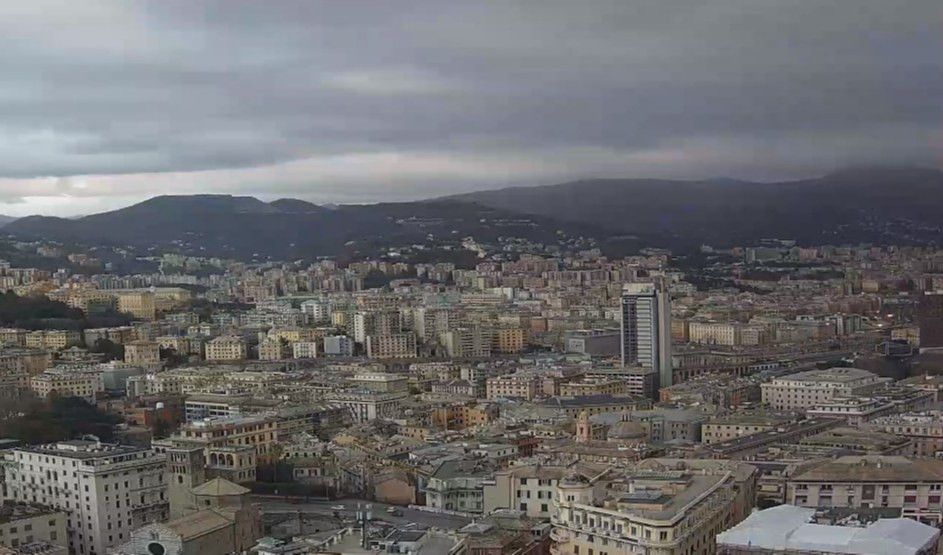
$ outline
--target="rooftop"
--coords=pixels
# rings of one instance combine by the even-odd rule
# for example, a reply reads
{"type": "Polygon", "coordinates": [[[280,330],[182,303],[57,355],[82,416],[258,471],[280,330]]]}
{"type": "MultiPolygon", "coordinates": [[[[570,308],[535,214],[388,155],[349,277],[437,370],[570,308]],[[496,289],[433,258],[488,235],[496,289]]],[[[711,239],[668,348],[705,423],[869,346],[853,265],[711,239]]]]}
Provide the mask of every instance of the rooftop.
{"type": "Polygon", "coordinates": [[[780,381],[796,381],[815,382],[838,383],[849,383],[870,378],[878,378],[875,374],[866,370],[854,368],[834,367],[829,369],[819,370],[811,370],[783,376],[776,379],[780,381]]]}
{"type": "Polygon", "coordinates": [[[0,523],[5,523],[17,520],[31,518],[44,515],[52,514],[57,512],[56,510],[40,505],[27,504],[23,503],[5,503],[0,506],[0,523]]]}
{"type": "Polygon", "coordinates": [[[865,528],[857,528],[816,524],[811,523],[816,510],[785,505],[755,512],[738,525],[718,535],[717,540],[719,545],[749,548],[753,550],[768,550],[810,553],[888,555],[899,554],[903,555],[921,553],[936,541],[941,532],[935,528],[909,519],[899,518],[879,520],[865,528]]]}
{"type": "Polygon", "coordinates": [[[797,482],[818,481],[847,482],[870,481],[911,482],[943,482],[943,460],[923,459],[911,459],[901,456],[888,456],[867,455],[863,456],[847,456],[819,461],[793,476],[792,480],[797,482]]]}

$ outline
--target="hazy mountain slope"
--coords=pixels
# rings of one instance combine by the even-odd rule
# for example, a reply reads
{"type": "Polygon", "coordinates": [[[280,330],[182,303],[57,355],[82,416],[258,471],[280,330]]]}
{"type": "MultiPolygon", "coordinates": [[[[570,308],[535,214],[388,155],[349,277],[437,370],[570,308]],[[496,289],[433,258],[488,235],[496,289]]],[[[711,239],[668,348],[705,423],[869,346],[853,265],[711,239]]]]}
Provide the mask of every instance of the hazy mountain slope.
{"type": "Polygon", "coordinates": [[[576,222],[590,223],[630,233],[647,233],[662,237],[667,246],[690,246],[702,243],[717,245],[750,244],[761,238],[795,239],[805,244],[818,244],[867,241],[893,243],[940,241],[943,237],[943,172],[923,169],[858,169],[833,173],[816,179],[778,183],[754,183],[732,180],[680,181],[645,179],[621,179],[587,180],[541,187],[522,187],[472,193],[448,198],[576,222]]]}

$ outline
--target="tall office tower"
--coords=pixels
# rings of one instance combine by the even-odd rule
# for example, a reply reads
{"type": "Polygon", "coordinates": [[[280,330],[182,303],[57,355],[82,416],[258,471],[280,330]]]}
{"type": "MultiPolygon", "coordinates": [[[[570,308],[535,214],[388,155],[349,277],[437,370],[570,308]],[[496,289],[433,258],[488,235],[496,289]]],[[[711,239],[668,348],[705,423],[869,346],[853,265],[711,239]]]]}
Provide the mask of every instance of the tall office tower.
{"type": "Polygon", "coordinates": [[[943,346],[943,291],[928,291],[919,297],[918,310],[919,340],[921,349],[939,348],[943,346]]]}
{"type": "Polygon", "coordinates": [[[650,370],[658,376],[658,387],[667,387],[672,385],[671,338],[671,314],[669,293],[662,282],[655,283],[632,283],[624,285],[622,296],[621,352],[623,366],[638,366],[650,370]]]}

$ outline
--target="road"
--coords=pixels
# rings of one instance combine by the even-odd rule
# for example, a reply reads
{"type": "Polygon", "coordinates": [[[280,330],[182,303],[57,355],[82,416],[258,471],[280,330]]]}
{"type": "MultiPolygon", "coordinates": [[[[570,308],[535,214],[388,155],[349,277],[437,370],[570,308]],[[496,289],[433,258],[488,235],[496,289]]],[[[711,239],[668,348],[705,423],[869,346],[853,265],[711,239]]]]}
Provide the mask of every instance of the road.
{"type": "Polygon", "coordinates": [[[337,511],[343,518],[355,518],[359,504],[361,510],[366,510],[367,504],[372,506],[370,510],[373,519],[384,521],[401,526],[412,524],[417,524],[423,527],[433,527],[441,529],[458,529],[472,522],[470,518],[451,515],[434,513],[401,507],[396,507],[402,512],[402,516],[394,516],[387,513],[386,509],[392,505],[369,501],[353,499],[347,499],[328,501],[312,500],[298,503],[294,503],[280,499],[254,497],[253,501],[263,513],[274,514],[282,513],[293,514],[299,513],[324,517],[331,517],[335,511],[334,506],[343,506],[344,510],[337,511]]]}

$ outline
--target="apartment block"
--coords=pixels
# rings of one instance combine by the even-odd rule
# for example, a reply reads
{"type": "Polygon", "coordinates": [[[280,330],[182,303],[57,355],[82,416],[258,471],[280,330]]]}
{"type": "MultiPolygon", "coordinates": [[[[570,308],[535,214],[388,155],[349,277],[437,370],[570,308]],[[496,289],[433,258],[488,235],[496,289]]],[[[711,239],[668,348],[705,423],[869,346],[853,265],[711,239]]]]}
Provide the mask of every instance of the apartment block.
{"type": "Polygon", "coordinates": [[[912,459],[901,456],[846,456],[835,459],[824,459],[808,465],[790,477],[787,483],[786,502],[793,505],[811,508],[890,509],[899,510],[900,516],[939,526],[943,521],[943,460],[927,459],[912,459]]]}
{"type": "Polygon", "coordinates": [[[108,549],[129,540],[131,531],[148,524],[168,519],[169,510],[165,475],[167,468],[165,457],[145,448],[77,440],[24,448],[18,448],[5,453],[5,476],[8,500],[24,503],[38,503],[65,512],[67,516],[66,525],[70,552],[82,555],[105,555],[108,549]]]}
{"type": "Polygon", "coordinates": [[[883,378],[865,370],[850,368],[832,368],[824,370],[812,370],[779,377],[761,385],[762,402],[777,410],[804,410],[829,401],[836,397],[843,397],[865,394],[890,382],[891,378],[883,378]]]}
{"type": "Polygon", "coordinates": [[[206,345],[205,359],[208,361],[235,361],[247,359],[247,345],[245,339],[235,336],[221,336],[209,341],[206,345]]]}
{"type": "Polygon", "coordinates": [[[716,533],[747,518],[753,506],[756,483],[756,469],[750,465],[727,461],[716,461],[668,459],[648,459],[637,463],[591,477],[572,473],[559,482],[553,500],[555,513],[551,518],[552,553],[572,555],[605,552],[615,554],[642,553],[677,555],[714,553],[716,549],[716,533]]]}

